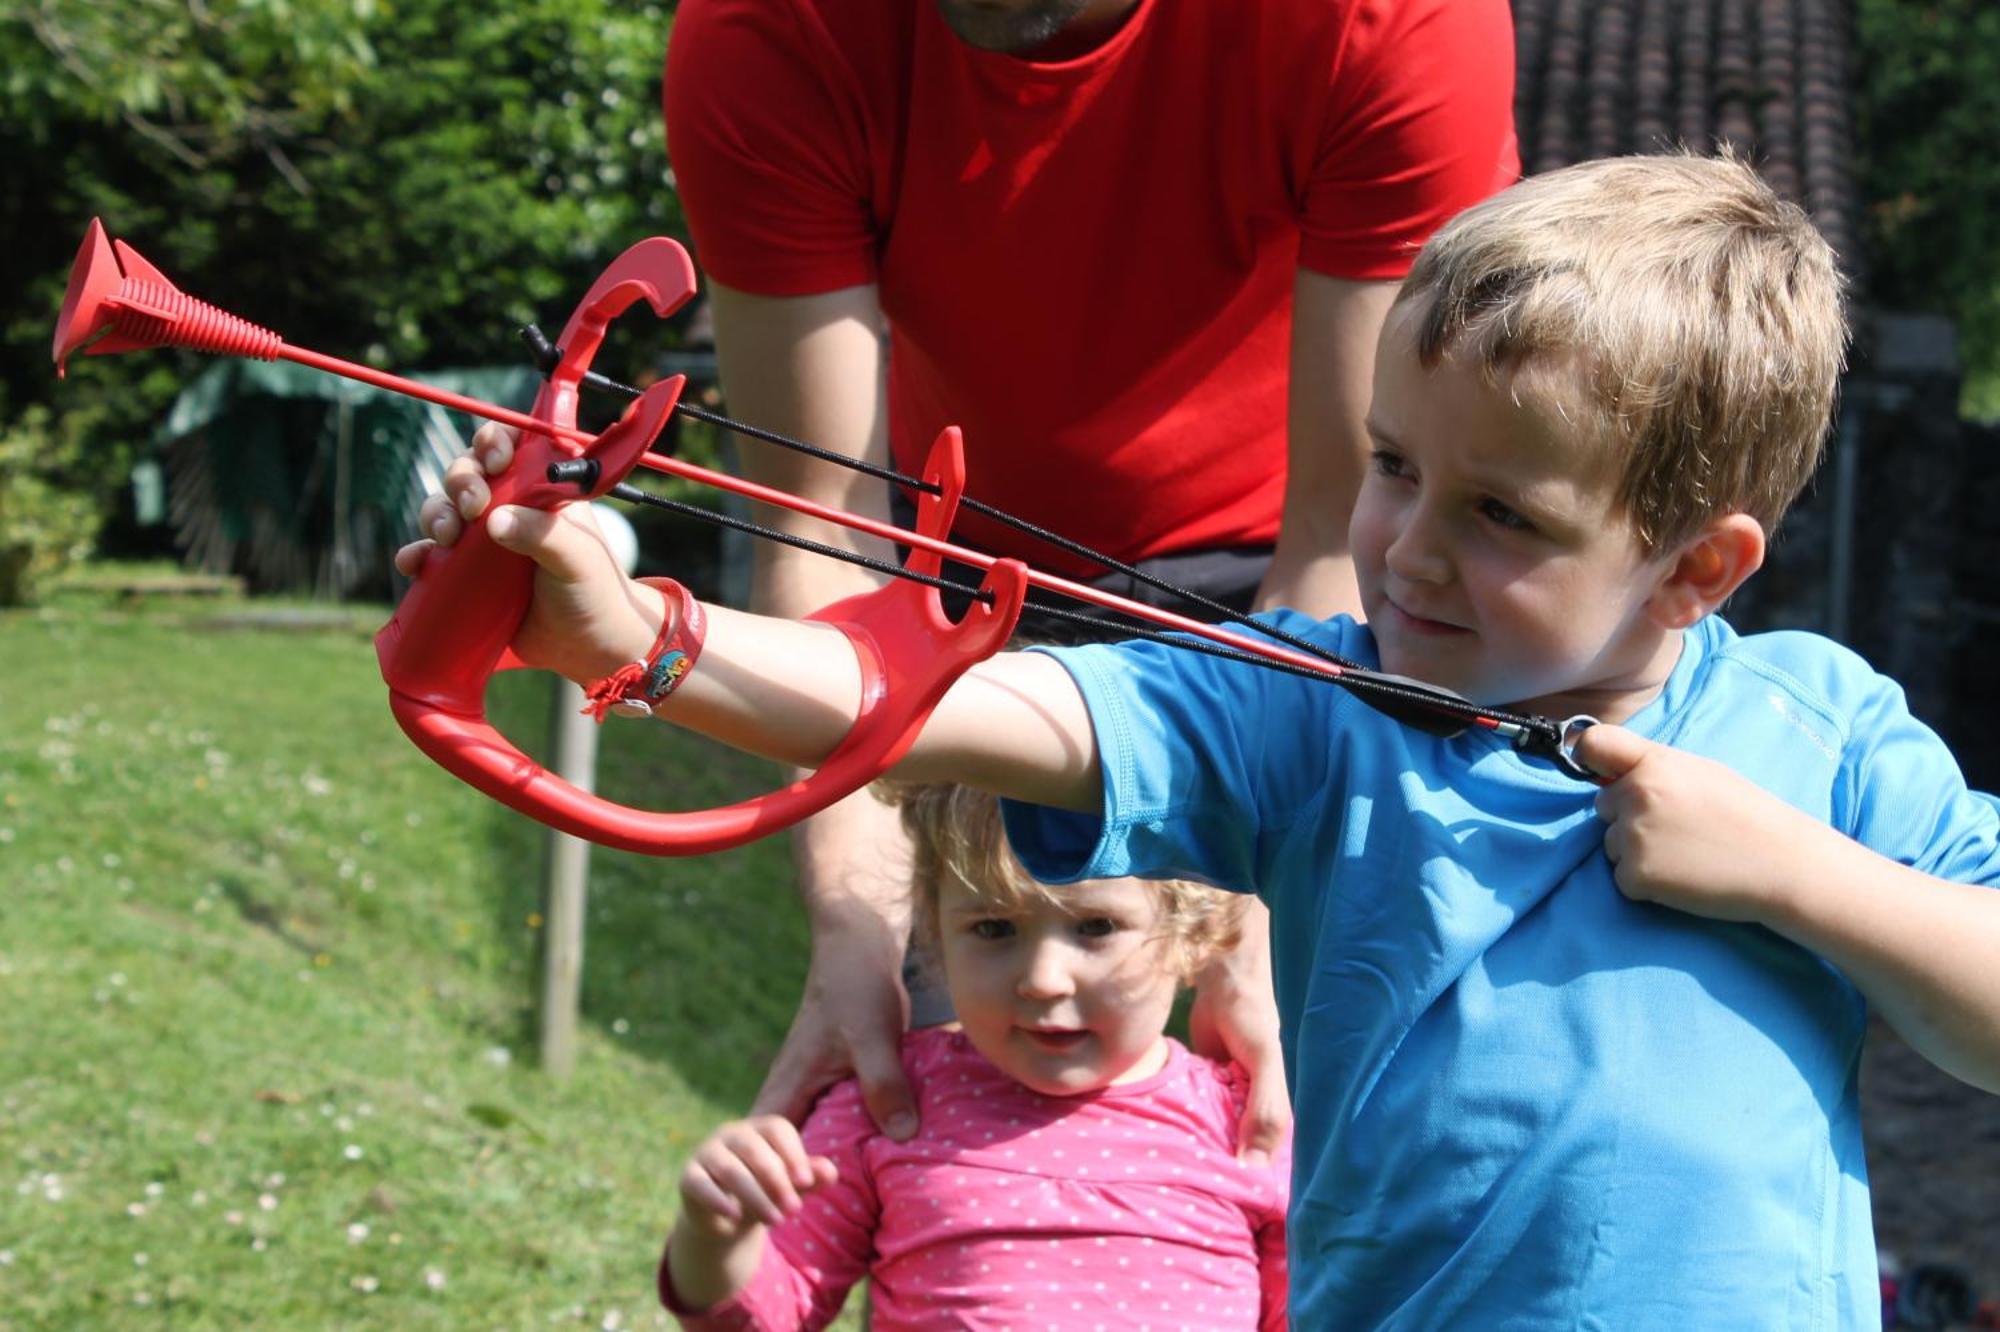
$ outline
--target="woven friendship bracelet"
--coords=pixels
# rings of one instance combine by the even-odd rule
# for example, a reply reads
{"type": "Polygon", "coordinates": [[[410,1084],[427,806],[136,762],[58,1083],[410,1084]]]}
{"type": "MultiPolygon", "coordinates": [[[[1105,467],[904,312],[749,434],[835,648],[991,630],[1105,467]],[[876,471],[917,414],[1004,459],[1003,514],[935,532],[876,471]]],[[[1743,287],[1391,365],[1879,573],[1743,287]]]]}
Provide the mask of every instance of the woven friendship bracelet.
{"type": "Polygon", "coordinates": [[[665,698],[671,695],[697,663],[707,630],[703,606],[679,582],[664,578],[647,578],[639,581],[664,593],[668,603],[668,614],[646,658],[626,666],[595,682],[586,691],[587,706],[582,710],[601,723],[608,711],[624,717],[650,717],[665,698]]]}

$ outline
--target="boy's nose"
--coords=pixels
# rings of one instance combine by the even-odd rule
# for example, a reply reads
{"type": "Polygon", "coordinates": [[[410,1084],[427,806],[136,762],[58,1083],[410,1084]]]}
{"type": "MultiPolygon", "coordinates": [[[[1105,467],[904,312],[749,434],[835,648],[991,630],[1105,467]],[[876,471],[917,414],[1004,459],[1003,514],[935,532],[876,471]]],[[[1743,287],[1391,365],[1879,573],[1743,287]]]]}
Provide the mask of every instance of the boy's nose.
{"type": "Polygon", "coordinates": [[[1390,573],[1402,580],[1419,583],[1442,583],[1449,579],[1450,565],[1435,520],[1421,511],[1411,510],[1384,553],[1384,563],[1390,573]]]}

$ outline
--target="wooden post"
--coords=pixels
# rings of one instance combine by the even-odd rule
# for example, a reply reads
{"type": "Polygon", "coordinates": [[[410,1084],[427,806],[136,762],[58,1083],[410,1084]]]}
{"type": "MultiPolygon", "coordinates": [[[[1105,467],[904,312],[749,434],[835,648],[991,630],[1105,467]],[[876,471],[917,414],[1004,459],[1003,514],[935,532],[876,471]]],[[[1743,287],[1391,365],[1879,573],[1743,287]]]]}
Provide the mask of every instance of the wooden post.
{"type": "MultiPolygon", "coordinates": [[[[574,1067],[582,969],[590,842],[550,829],[548,835],[544,889],[543,980],[540,1014],[540,1054],[543,1070],[558,1079],[568,1078],[574,1067]]],[[[594,791],[599,725],[583,714],[585,698],[581,687],[555,675],[550,726],[551,771],[583,791],[594,791]]],[[[620,511],[598,502],[589,506],[607,543],[628,576],[635,570],[638,554],[636,533],[620,511]]]]}
{"type": "MultiPolygon", "coordinates": [[[[573,1072],[582,970],[590,842],[550,829],[544,894],[544,967],[540,1021],[540,1053],[543,1070],[560,1080],[573,1072]]],[[[598,726],[581,712],[585,696],[578,686],[559,676],[554,678],[551,720],[552,771],[583,790],[593,790],[598,726]]]]}

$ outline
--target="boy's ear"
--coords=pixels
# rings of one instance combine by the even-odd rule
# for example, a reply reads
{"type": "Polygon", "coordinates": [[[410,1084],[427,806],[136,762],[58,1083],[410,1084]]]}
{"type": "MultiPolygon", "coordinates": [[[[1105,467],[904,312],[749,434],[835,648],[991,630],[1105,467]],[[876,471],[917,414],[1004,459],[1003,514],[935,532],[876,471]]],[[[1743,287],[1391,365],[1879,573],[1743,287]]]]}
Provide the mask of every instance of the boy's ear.
{"type": "Polygon", "coordinates": [[[1747,514],[1737,512],[1715,516],[1681,546],[1647,604],[1651,617],[1665,629],[1685,629],[1722,605],[1738,587],[1762,566],[1767,544],[1761,524],[1747,514]]]}

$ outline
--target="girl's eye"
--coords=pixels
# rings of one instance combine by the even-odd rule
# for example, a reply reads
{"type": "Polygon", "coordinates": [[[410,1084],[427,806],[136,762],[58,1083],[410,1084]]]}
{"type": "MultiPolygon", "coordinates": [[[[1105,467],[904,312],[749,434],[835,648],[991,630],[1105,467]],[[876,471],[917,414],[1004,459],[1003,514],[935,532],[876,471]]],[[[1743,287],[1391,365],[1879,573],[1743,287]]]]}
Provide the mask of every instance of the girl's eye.
{"type": "Polygon", "coordinates": [[[1498,500],[1489,497],[1480,501],[1479,509],[1483,517],[1498,526],[1511,530],[1530,532],[1536,529],[1528,519],[1498,500]]]}
{"type": "Polygon", "coordinates": [[[1079,920],[1076,926],[1077,932],[1082,936],[1088,938],[1104,938],[1116,933],[1119,927],[1118,922],[1110,918],[1098,917],[1079,920]]]}
{"type": "Polygon", "coordinates": [[[969,927],[969,931],[977,938],[996,941],[1011,937],[1014,932],[1013,922],[1001,919],[987,918],[974,921],[969,927]]]}

